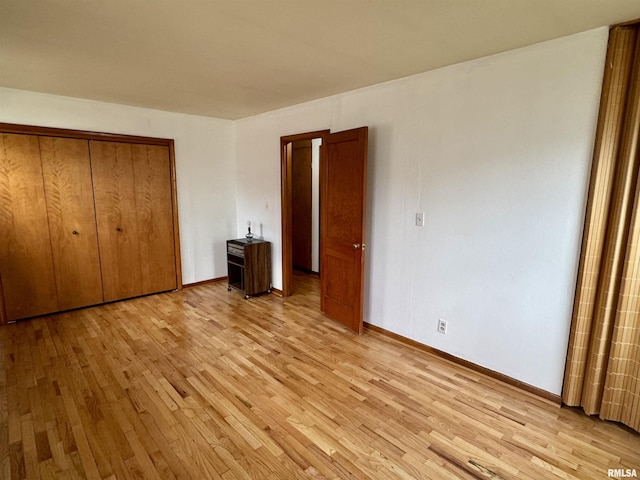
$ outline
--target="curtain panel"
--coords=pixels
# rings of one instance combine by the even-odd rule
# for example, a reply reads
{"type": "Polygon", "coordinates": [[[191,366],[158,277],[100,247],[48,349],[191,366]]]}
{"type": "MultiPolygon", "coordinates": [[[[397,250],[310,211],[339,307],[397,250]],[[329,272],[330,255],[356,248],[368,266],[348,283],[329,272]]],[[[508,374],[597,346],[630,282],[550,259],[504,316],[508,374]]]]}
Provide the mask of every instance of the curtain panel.
{"type": "Polygon", "coordinates": [[[562,397],[565,404],[582,407],[588,415],[598,414],[603,419],[619,421],[640,432],[640,188],[638,184],[640,119],[640,38],[638,25],[614,27],[610,33],[592,167],[569,345],[562,397]]]}

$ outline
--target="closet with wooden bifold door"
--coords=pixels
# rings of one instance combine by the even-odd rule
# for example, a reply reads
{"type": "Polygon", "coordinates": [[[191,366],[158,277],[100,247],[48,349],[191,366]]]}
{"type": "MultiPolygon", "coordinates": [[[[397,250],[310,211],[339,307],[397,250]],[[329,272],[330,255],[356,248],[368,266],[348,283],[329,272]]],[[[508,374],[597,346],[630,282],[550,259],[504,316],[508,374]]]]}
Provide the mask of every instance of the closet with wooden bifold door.
{"type": "Polygon", "coordinates": [[[176,280],[173,235],[173,219],[171,207],[171,187],[168,149],[160,146],[98,141],[90,141],[92,169],[94,177],[95,209],[101,258],[104,300],[109,301],[152,293],[176,288],[176,280]]]}
{"type": "Polygon", "coordinates": [[[86,140],[50,137],[40,137],[40,154],[45,191],[53,264],[56,282],[58,310],[67,310],[103,302],[102,285],[94,208],[94,201],[88,145],[86,140]]]}
{"type": "Polygon", "coordinates": [[[173,150],[173,141],[169,140],[0,124],[0,282],[0,324],[29,317],[181,288],[173,150]]]}
{"type": "Polygon", "coordinates": [[[2,133],[0,137],[0,281],[3,291],[4,306],[2,316],[4,321],[8,321],[42,314],[58,310],[58,303],[46,204],[40,156],[39,138],[35,136],[8,134],[2,133]]]}

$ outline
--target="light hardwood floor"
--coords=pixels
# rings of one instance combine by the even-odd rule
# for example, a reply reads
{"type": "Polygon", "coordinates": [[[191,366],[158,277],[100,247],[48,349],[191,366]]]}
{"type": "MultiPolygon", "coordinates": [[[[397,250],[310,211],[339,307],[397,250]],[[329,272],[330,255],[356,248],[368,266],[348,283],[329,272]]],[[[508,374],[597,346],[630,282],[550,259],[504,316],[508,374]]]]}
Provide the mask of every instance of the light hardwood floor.
{"type": "Polygon", "coordinates": [[[272,295],[243,300],[239,292],[228,292],[223,282],[31,320],[0,328],[0,475],[1,479],[72,478],[290,479],[307,478],[403,479],[412,478],[561,478],[592,479],[607,478],[608,468],[636,468],[640,476],[640,434],[553,404],[372,331],[357,336],[319,314],[317,279],[297,276],[300,293],[285,300],[272,295]]]}

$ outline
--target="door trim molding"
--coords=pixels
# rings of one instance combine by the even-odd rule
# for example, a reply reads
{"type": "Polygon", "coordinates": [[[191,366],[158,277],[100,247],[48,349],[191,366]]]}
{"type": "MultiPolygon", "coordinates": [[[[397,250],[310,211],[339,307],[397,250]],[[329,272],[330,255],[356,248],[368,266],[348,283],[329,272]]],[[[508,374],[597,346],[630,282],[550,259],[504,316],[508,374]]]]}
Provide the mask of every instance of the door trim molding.
{"type": "MultiPolygon", "coordinates": [[[[292,295],[293,263],[292,246],[293,242],[292,229],[292,177],[290,152],[287,151],[288,146],[294,142],[300,140],[310,140],[316,138],[322,138],[324,145],[326,136],[330,133],[330,129],[284,136],[280,137],[281,167],[281,214],[282,236],[282,296],[285,297],[292,295]]],[[[324,158],[323,149],[321,149],[320,160],[321,166],[324,162],[324,158]]],[[[322,168],[320,168],[320,175],[322,175],[322,168]]]]}
{"type": "Polygon", "coordinates": [[[175,251],[176,285],[178,291],[183,289],[181,262],[177,194],[174,140],[165,138],[138,136],[69,129],[7,123],[0,122],[0,133],[33,135],[42,136],[104,141],[163,146],[167,146],[169,151],[169,157],[171,184],[174,247],[175,251]]]}

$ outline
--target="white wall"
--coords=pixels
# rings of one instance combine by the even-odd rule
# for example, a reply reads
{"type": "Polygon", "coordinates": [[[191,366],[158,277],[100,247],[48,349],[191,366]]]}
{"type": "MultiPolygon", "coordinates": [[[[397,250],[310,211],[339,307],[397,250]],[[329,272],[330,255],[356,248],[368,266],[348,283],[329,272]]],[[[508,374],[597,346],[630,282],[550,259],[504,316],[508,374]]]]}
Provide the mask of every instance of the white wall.
{"type": "Polygon", "coordinates": [[[234,236],[236,232],[234,146],[234,124],[229,121],[77,99],[0,88],[0,122],[156,137],[175,139],[176,171],[183,282],[190,283],[202,280],[226,276],[225,240],[234,236]]]}
{"type": "Polygon", "coordinates": [[[311,270],[316,273],[319,272],[320,259],[319,257],[320,229],[319,206],[319,191],[320,149],[322,142],[322,138],[312,139],[312,214],[312,262],[311,270]]]}
{"type": "Polygon", "coordinates": [[[329,128],[334,131],[369,125],[369,151],[365,321],[556,394],[561,392],[591,157],[608,32],[603,28],[237,121],[236,140],[239,227],[249,219],[262,225],[263,237],[274,242],[274,287],[282,287],[280,215],[280,136],[329,128]],[[436,333],[437,319],[448,320],[448,335],[436,333]],[[415,212],[425,212],[426,227],[414,226],[415,212]]]}

